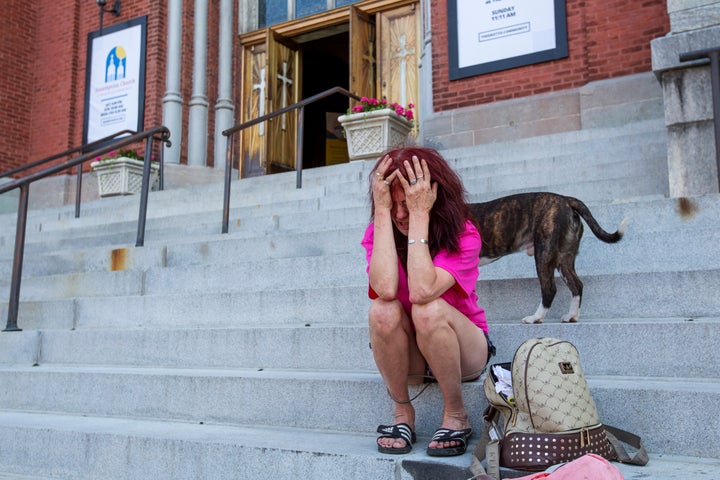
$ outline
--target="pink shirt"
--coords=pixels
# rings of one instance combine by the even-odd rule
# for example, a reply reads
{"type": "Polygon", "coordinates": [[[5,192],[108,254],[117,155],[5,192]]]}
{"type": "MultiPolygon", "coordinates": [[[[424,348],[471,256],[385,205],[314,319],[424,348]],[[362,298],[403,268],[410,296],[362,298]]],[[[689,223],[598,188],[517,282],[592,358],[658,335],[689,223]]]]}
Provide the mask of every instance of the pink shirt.
{"type": "MultiPolygon", "coordinates": [[[[445,250],[440,250],[433,259],[434,265],[450,273],[456,281],[454,286],[441,295],[444,300],[466,316],[487,334],[488,330],[484,310],[478,306],[478,298],[476,292],[476,286],[479,274],[479,254],[481,247],[481,240],[479,232],[471,222],[467,221],[464,231],[459,236],[459,252],[451,253],[445,250]]],[[[411,313],[407,276],[402,266],[400,259],[398,259],[399,282],[397,298],[402,304],[407,314],[411,313]]],[[[367,269],[368,273],[374,240],[374,222],[367,227],[361,243],[366,250],[367,269]]],[[[369,285],[369,297],[373,299],[378,298],[376,292],[369,285]]]]}

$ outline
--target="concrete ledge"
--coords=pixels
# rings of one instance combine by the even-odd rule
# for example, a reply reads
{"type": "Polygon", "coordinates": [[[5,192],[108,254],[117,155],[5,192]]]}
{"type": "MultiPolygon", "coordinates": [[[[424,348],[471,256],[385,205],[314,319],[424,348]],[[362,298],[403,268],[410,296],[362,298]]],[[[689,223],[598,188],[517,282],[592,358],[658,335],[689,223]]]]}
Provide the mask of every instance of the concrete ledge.
{"type": "Polygon", "coordinates": [[[714,26],[699,30],[691,31],[675,35],[670,35],[652,40],[651,45],[652,65],[652,69],[656,76],[660,79],[666,71],[679,68],[686,68],[694,64],[706,64],[707,61],[699,60],[688,62],[680,62],[679,58],[680,54],[698,50],[702,50],[719,47],[720,43],[720,26],[714,26]]]}
{"type": "Polygon", "coordinates": [[[427,119],[423,119],[423,133],[426,143],[444,149],[473,146],[585,129],[614,126],[663,117],[662,91],[649,72],[590,83],[582,88],[499,102],[430,115],[427,119]]]}
{"type": "Polygon", "coordinates": [[[645,73],[590,83],[584,87],[580,88],[580,102],[581,120],[583,129],[622,125],[654,118],[662,118],[664,114],[662,87],[650,71],[645,73]]]}

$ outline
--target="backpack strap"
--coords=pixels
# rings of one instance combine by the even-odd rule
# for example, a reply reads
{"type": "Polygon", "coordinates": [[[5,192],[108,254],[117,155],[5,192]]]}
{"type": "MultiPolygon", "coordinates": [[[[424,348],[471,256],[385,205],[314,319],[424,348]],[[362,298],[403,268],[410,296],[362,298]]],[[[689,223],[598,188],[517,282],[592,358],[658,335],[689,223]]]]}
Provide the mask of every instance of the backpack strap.
{"type": "Polygon", "coordinates": [[[497,417],[500,412],[489,404],[484,413],[485,427],[472,456],[470,469],[474,476],[473,478],[486,474],[486,471],[481,462],[485,459],[487,459],[487,474],[495,480],[500,480],[500,468],[499,461],[500,457],[499,440],[499,433],[497,429],[497,417]]]}
{"type": "Polygon", "coordinates": [[[624,463],[643,466],[648,463],[649,458],[641,439],[639,436],[612,426],[604,425],[606,435],[614,450],[618,461],[624,463]],[[629,445],[636,450],[635,454],[631,456],[628,454],[623,444],[629,445]]]}

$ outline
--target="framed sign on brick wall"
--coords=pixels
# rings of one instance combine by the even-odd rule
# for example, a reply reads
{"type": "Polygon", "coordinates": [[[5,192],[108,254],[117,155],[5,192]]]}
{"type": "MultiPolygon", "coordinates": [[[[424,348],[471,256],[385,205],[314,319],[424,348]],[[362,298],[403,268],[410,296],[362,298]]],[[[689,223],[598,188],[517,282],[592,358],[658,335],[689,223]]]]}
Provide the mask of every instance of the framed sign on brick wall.
{"type": "Polygon", "coordinates": [[[143,130],[144,112],[147,17],[144,16],[89,33],[86,74],[83,134],[83,143],[86,144],[124,130],[139,132],[143,130]]]}
{"type": "Polygon", "coordinates": [[[565,5],[565,0],[448,0],[449,66],[449,78],[453,80],[568,57],[567,27],[565,5]]]}

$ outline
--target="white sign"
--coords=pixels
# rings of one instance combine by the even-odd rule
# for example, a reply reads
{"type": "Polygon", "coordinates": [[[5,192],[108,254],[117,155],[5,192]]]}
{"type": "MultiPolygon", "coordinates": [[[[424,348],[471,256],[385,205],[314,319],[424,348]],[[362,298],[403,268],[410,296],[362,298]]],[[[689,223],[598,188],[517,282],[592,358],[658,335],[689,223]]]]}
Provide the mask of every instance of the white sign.
{"type": "Polygon", "coordinates": [[[565,21],[564,0],[449,0],[450,65],[451,69],[451,79],[459,78],[560,58],[567,56],[567,38],[565,21]]]}
{"type": "Polygon", "coordinates": [[[96,32],[91,33],[86,90],[86,115],[84,143],[92,142],[124,130],[138,131],[142,129],[145,67],[145,22],[130,21],[131,25],[116,31],[104,30],[103,35],[92,37],[96,32]]]}

